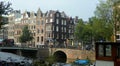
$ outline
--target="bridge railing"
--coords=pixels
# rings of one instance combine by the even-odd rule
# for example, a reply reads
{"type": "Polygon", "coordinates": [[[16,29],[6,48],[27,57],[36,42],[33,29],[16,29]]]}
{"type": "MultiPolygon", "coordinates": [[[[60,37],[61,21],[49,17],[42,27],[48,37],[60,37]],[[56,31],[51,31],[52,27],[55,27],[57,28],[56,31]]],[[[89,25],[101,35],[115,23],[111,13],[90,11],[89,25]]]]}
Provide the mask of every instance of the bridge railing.
{"type": "Polygon", "coordinates": [[[85,47],[83,48],[79,46],[71,46],[73,45],[65,46],[60,46],[50,45],[46,45],[34,46],[29,46],[25,44],[19,45],[13,44],[15,45],[0,45],[0,47],[14,47],[27,48],[61,48],[74,49],[85,50],[83,49],[88,50],[94,50],[90,48],[91,49],[86,49],[85,47]]]}
{"type": "Polygon", "coordinates": [[[8,45],[4,44],[5,45],[1,44],[0,47],[11,47],[16,48],[14,47],[23,48],[38,48],[36,47],[24,45],[15,45],[17,44],[12,45],[8,45]]]}
{"type": "Polygon", "coordinates": [[[54,46],[48,46],[51,48],[63,48],[72,49],[85,50],[90,50],[95,51],[95,50],[94,46],[88,46],[88,47],[76,46],[78,45],[74,46],[70,45],[66,46],[56,46],[52,45],[54,46]]]}

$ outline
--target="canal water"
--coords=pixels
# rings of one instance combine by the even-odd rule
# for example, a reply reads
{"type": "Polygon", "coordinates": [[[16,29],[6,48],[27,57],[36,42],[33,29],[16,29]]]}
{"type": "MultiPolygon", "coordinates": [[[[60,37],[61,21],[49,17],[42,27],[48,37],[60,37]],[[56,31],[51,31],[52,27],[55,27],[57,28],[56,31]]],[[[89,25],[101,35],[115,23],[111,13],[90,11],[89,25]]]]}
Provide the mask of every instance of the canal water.
{"type": "Polygon", "coordinates": [[[56,63],[51,66],[71,66],[73,64],[63,63],[56,63]]]}
{"type": "MultiPolygon", "coordinates": [[[[75,65],[68,63],[56,63],[51,66],[84,66],[82,65],[76,65],[75,63],[75,65]]],[[[87,64],[89,65],[83,65],[86,66],[95,66],[95,64],[89,64],[91,65],[87,64]]]]}

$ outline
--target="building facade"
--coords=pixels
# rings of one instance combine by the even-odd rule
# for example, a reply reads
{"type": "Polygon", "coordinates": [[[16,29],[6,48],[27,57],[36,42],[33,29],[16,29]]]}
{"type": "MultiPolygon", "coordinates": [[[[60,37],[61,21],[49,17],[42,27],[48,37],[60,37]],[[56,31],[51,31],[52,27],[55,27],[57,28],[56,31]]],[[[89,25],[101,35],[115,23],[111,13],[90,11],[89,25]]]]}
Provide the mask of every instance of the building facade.
{"type": "Polygon", "coordinates": [[[13,38],[15,42],[15,44],[16,44],[20,45],[21,43],[19,42],[19,38],[22,33],[22,29],[23,29],[25,25],[28,25],[30,31],[31,31],[34,38],[31,42],[30,40],[29,46],[36,47],[38,47],[42,45],[49,46],[60,46],[58,47],[66,46],[68,42],[67,41],[67,40],[71,40],[71,42],[74,38],[74,28],[76,21],[77,18],[73,18],[68,16],[63,12],[56,11],[52,10],[50,10],[45,13],[43,13],[40,9],[40,7],[37,12],[38,13],[30,12],[26,11],[22,13],[21,12],[16,10],[17,11],[12,12],[9,16],[8,33],[8,38],[13,38]]]}
{"type": "MultiPolygon", "coordinates": [[[[1,25],[0,28],[0,42],[4,39],[8,38],[8,31],[6,30],[8,30],[7,26],[9,25],[1,25]]],[[[7,17],[3,17],[3,18],[0,22],[3,23],[7,23],[8,22],[8,18],[7,17]]]]}

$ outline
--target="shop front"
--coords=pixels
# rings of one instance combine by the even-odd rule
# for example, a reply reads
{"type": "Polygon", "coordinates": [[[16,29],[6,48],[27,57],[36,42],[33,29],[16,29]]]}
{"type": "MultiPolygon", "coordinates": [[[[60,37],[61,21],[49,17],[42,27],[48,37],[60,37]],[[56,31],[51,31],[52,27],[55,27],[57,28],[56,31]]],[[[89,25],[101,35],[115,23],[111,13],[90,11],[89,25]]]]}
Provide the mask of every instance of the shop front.
{"type": "Polygon", "coordinates": [[[95,49],[96,47],[96,66],[120,66],[120,43],[110,42],[97,42],[95,43],[96,45],[95,49]]]}

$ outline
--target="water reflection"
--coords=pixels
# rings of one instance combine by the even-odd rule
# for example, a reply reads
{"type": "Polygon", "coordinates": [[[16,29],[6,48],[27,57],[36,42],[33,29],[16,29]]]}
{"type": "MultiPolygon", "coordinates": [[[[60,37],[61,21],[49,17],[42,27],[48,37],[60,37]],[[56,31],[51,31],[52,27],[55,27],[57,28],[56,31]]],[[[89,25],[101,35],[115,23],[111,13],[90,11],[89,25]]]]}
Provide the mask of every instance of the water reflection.
{"type": "Polygon", "coordinates": [[[63,63],[56,63],[51,66],[71,66],[71,64],[63,63]]]}

